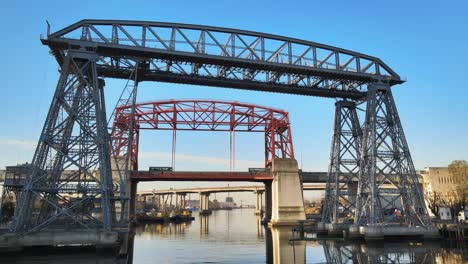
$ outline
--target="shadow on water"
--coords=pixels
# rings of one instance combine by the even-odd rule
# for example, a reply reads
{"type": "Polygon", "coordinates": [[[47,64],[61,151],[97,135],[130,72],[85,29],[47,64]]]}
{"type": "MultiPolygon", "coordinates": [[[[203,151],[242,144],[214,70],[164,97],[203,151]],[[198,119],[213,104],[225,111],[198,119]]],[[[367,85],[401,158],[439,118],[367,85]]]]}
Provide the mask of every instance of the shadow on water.
{"type": "Polygon", "coordinates": [[[321,240],[291,241],[292,233],[290,227],[272,228],[267,228],[261,225],[260,218],[255,216],[252,210],[215,211],[213,215],[196,217],[195,222],[183,223],[149,224],[136,227],[130,240],[128,258],[119,258],[116,252],[102,252],[89,248],[85,249],[61,250],[36,249],[26,251],[19,255],[0,255],[0,263],[122,263],[273,263],[363,263],[468,263],[468,250],[466,244],[454,243],[449,243],[441,241],[423,242],[403,242],[399,241],[380,243],[372,243],[338,240],[321,240]]]}

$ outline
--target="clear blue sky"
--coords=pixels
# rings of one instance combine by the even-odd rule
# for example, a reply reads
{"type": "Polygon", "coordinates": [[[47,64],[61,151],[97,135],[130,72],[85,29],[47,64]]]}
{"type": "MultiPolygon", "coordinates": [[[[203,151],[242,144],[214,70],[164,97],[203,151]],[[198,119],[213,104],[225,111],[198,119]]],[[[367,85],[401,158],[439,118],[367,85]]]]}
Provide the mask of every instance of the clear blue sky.
{"type": "MultiPolygon", "coordinates": [[[[40,45],[39,35],[46,32],[46,19],[50,21],[53,32],[84,18],[144,20],[201,24],[244,29],[290,36],[350,49],[379,57],[408,81],[393,88],[394,94],[415,164],[418,169],[427,166],[444,166],[456,159],[468,159],[468,44],[468,3],[464,1],[303,1],[135,1],[80,1],[76,2],[52,1],[4,1],[0,9],[2,62],[0,66],[0,76],[2,81],[0,111],[0,167],[30,160],[47,112],[58,76],[57,65],[45,46],[40,45]]],[[[145,83],[140,86],[139,101],[173,98],[205,98],[244,101],[289,110],[293,125],[293,134],[297,158],[302,157],[304,169],[323,170],[327,168],[334,107],[334,100],[317,98],[160,83],[145,83]]],[[[180,133],[178,137],[178,169],[229,169],[229,134],[180,133]]],[[[142,167],[153,165],[170,165],[170,133],[152,131],[142,135],[142,167]]],[[[239,170],[263,162],[263,135],[239,135],[237,139],[237,157],[239,170]]],[[[123,87],[123,82],[108,80],[106,88],[107,106],[114,105],[116,96],[123,87]]]]}

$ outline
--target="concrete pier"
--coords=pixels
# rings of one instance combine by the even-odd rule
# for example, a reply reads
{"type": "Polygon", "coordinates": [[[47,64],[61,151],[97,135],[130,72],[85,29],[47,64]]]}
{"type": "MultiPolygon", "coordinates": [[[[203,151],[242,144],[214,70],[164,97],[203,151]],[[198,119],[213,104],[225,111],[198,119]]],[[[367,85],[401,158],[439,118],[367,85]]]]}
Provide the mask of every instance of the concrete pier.
{"type": "Polygon", "coordinates": [[[256,197],[256,207],[255,214],[258,215],[262,215],[263,213],[262,205],[263,203],[263,191],[255,191],[256,197]]]}
{"type": "Polygon", "coordinates": [[[200,193],[199,207],[200,207],[199,211],[201,215],[207,215],[211,214],[211,210],[209,208],[209,197],[210,193],[200,193]]]}
{"type": "Polygon", "coordinates": [[[306,220],[303,201],[303,195],[298,170],[297,160],[293,159],[281,159],[277,158],[273,160],[271,169],[273,178],[272,185],[272,211],[271,220],[269,225],[274,226],[289,225],[293,225],[297,224],[299,220],[306,220]]]}
{"type": "Polygon", "coordinates": [[[435,226],[422,227],[418,226],[415,227],[411,226],[392,226],[372,225],[367,226],[362,226],[359,228],[360,232],[360,235],[364,237],[366,241],[382,240],[387,237],[415,237],[427,239],[436,239],[440,238],[438,230],[435,226]]]}
{"type": "Polygon", "coordinates": [[[320,223],[317,223],[317,236],[327,236],[328,234],[326,224],[322,222],[318,222],[320,223]]]}
{"type": "Polygon", "coordinates": [[[53,231],[44,231],[37,233],[19,236],[15,234],[9,233],[0,236],[0,252],[13,251],[21,251],[22,248],[29,247],[47,246],[51,247],[62,246],[94,246],[98,248],[118,248],[120,244],[119,233],[110,231],[110,232],[84,230],[65,231],[63,230],[55,230],[53,231]]]}
{"type": "Polygon", "coordinates": [[[272,215],[272,182],[270,181],[264,183],[265,187],[265,208],[264,215],[262,221],[262,223],[266,224],[270,222],[272,215]]]}
{"type": "Polygon", "coordinates": [[[344,231],[348,231],[350,225],[349,224],[337,223],[330,223],[325,225],[326,231],[327,231],[327,235],[331,237],[343,237],[344,231]]]}
{"type": "Polygon", "coordinates": [[[357,225],[353,224],[349,226],[348,231],[348,238],[351,239],[359,239],[361,238],[360,227],[357,225]]]}
{"type": "Polygon", "coordinates": [[[130,191],[130,195],[129,214],[129,219],[130,223],[135,222],[136,220],[136,206],[137,188],[138,182],[136,181],[131,180],[129,181],[130,191]]]}

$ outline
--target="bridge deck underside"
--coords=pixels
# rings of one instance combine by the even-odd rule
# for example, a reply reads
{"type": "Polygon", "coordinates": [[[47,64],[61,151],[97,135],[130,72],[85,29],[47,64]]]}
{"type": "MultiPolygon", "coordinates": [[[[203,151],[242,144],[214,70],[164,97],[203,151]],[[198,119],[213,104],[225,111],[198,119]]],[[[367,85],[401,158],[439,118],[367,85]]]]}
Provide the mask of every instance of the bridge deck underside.
{"type": "Polygon", "coordinates": [[[131,179],[134,181],[238,181],[259,182],[272,181],[272,176],[268,173],[260,173],[238,172],[192,172],[188,171],[182,172],[160,172],[138,171],[133,171],[131,174],[131,179]]]}

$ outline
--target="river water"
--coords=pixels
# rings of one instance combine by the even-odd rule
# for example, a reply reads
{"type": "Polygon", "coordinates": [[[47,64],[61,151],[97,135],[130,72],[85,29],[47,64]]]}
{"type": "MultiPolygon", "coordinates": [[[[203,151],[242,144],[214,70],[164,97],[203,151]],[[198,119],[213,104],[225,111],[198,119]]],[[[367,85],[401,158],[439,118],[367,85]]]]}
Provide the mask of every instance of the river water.
{"type": "Polygon", "coordinates": [[[133,257],[130,261],[119,259],[112,255],[106,255],[80,251],[70,253],[42,252],[29,252],[18,257],[0,257],[0,263],[131,263],[143,264],[150,263],[290,263],[468,263],[468,250],[465,244],[454,243],[450,245],[445,242],[436,241],[428,242],[391,242],[379,243],[349,242],[341,240],[289,241],[292,237],[291,228],[276,229],[269,229],[262,226],[258,217],[254,215],[254,209],[235,209],[231,211],[215,211],[209,217],[200,217],[196,215],[195,220],[190,223],[172,224],[149,224],[136,227],[133,248],[133,257]]]}

